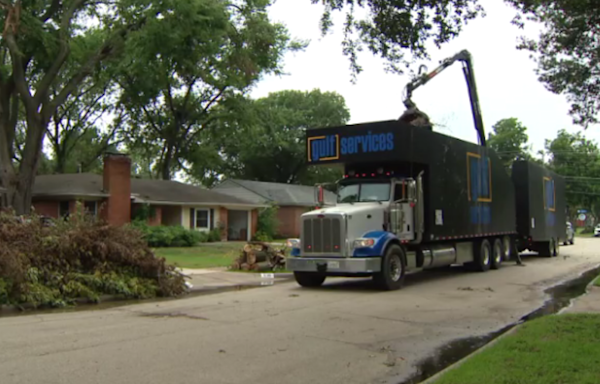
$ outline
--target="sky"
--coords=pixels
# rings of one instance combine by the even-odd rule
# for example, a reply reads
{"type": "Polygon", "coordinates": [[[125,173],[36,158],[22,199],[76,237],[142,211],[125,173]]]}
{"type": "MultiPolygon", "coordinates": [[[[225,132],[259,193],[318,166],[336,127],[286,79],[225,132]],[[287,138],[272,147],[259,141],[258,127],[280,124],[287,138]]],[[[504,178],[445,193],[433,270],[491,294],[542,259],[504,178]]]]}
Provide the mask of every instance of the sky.
{"type": "MultiPolygon", "coordinates": [[[[460,36],[438,49],[432,44],[430,51],[432,61],[424,62],[430,72],[444,59],[464,49],[471,51],[484,123],[487,135],[498,120],[513,117],[518,118],[527,128],[533,152],[543,149],[545,139],[554,139],[561,128],[574,133],[583,129],[573,125],[569,113],[569,104],[564,96],[552,94],[537,79],[535,72],[536,65],[527,52],[516,50],[518,36],[536,37],[540,26],[531,25],[522,30],[510,23],[517,12],[500,0],[485,0],[486,17],[469,22],[460,36]]],[[[278,0],[270,9],[271,20],[286,24],[292,37],[311,40],[308,48],[302,52],[288,53],[284,60],[284,76],[267,76],[250,92],[253,98],[265,97],[272,92],[291,89],[308,91],[317,88],[323,91],[336,91],[344,97],[351,113],[350,124],[374,121],[397,119],[405,109],[402,100],[405,85],[411,79],[406,75],[391,74],[384,71],[384,61],[365,50],[358,59],[363,71],[358,77],[356,84],[352,84],[348,58],[343,55],[341,42],[343,37],[341,13],[331,33],[322,38],[319,23],[322,12],[322,6],[311,4],[311,0],[278,0]]],[[[419,108],[428,114],[434,123],[443,125],[435,129],[445,134],[476,143],[477,138],[473,123],[467,90],[460,63],[457,63],[415,92],[413,98],[419,108]]],[[[600,138],[600,130],[595,126],[585,131],[585,136],[598,142],[600,138]]]]}

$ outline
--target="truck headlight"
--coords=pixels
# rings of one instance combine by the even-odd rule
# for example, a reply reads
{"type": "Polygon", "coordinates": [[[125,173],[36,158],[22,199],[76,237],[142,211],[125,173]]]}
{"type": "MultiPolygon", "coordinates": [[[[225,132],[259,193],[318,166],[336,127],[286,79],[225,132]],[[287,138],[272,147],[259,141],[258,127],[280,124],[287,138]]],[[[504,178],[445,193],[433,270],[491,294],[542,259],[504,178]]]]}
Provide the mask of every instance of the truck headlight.
{"type": "Polygon", "coordinates": [[[354,248],[362,248],[371,247],[375,244],[375,240],[370,238],[368,239],[363,238],[359,238],[359,239],[354,240],[354,245],[353,243],[354,248]]]}
{"type": "Polygon", "coordinates": [[[292,248],[300,248],[301,246],[301,244],[300,239],[287,239],[286,244],[287,247],[292,248]]]}

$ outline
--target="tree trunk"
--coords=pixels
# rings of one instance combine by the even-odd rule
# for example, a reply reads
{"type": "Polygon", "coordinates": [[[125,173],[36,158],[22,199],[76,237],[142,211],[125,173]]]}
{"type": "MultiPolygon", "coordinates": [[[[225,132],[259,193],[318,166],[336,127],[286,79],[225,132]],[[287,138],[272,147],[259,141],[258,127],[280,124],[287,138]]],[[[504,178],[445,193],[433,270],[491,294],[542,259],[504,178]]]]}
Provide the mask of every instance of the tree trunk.
{"type": "Polygon", "coordinates": [[[161,175],[163,180],[171,180],[171,174],[172,176],[171,168],[174,149],[172,145],[168,144],[167,143],[168,146],[161,165],[161,175]]]}
{"type": "Polygon", "coordinates": [[[18,173],[16,175],[13,165],[9,163],[8,167],[3,164],[2,181],[8,191],[8,204],[14,209],[16,214],[21,215],[26,215],[31,213],[33,189],[42,150],[42,146],[45,135],[47,123],[44,123],[38,113],[27,115],[27,135],[21,162],[18,173]]]}

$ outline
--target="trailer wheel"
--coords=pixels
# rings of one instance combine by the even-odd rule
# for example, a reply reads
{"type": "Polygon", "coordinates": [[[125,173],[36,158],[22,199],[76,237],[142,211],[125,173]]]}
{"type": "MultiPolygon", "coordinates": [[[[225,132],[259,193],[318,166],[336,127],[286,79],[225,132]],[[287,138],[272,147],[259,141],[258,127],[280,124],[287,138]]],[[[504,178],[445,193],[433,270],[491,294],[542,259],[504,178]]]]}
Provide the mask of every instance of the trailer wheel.
{"type": "Polygon", "coordinates": [[[297,283],[303,287],[311,288],[312,287],[318,287],[322,285],[326,278],[326,276],[318,273],[310,272],[294,272],[294,276],[297,283]]]}
{"type": "Polygon", "coordinates": [[[549,240],[551,241],[539,242],[536,246],[539,255],[541,256],[548,257],[553,257],[555,254],[555,250],[554,239],[549,240]]]}
{"type": "Polygon", "coordinates": [[[513,242],[510,236],[504,236],[502,240],[503,254],[503,261],[509,261],[511,258],[515,247],[513,246],[513,242]]]}
{"type": "Polygon", "coordinates": [[[492,260],[492,248],[488,239],[484,239],[479,243],[479,247],[474,249],[474,267],[476,271],[484,272],[489,270],[491,266],[492,260]]]}
{"type": "Polygon", "coordinates": [[[559,255],[560,251],[560,247],[558,241],[560,240],[556,239],[552,239],[551,242],[552,243],[551,247],[552,251],[552,255],[553,257],[557,257],[559,255]]]}
{"type": "Polygon", "coordinates": [[[491,268],[496,270],[500,268],[502,262],[504,257],[504,249],[503,242],[498,238],[494,240],[492,249],[492,253],[491,268]]]}
{"type": "Polygon", "coordinates": [[[381,268],[381,272],[377,273],[373,275],[373,281],[378,288],[382,290],[397,290],[402,287],[404,280],[406,268],[406,254],[404,249],[400,246],[396,244],[392,244],[388,248],[382,260],[381,268]]]}

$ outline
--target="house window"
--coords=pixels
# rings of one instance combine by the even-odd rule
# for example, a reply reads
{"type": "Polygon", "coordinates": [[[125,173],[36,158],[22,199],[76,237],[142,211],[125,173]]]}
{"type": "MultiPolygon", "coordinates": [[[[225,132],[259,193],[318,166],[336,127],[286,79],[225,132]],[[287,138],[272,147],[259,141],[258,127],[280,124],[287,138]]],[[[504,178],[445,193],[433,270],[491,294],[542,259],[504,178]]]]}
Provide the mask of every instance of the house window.
{"type": "Polygon", "coordinates": [[[207,209],[196,209],[196,218],[195,227],[197,228],[208,229],[209,227],[210,217],[209,210],[207,209]]]}
{"type": "Polygon", "coordinates": [[[211,214],[209,209],[205,209],[199,208],[201,209],[190,208],[190,229],[210,229],[211,214]]]}
{"type": "Polygon", "coordinates": [[[90,215],[95,216],[97,215],[97,202],[95,201],[85,201],[84,204],[84,209],[85,213],[90,215]]]}
{"type": "Polygon", "coordinates": [[[59,204],[59,217],[64,218],[69,216],[70,210],[70,202],[68,201],[61,201],[59,204]]]}

